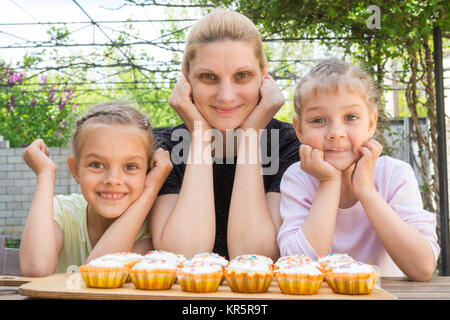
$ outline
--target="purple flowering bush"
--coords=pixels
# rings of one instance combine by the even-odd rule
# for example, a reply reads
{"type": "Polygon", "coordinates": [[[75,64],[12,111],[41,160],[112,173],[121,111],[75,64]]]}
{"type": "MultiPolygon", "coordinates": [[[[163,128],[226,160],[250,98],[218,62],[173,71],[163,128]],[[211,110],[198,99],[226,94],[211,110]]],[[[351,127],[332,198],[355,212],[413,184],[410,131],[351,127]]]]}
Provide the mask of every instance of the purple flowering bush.
{"type": "Polygon", "coordinates": [[[37,78],[27,78],[24,73],[15,72],[12,68],[4,67],[0,66],[0,134],[6,140],[10,140],[10,147],[20,147],[29,145],[32,141],[38,138],[42,138],[48,146],[66,146],[71,132],[71,124],[74,120],[77,114],[77,106],[74,102],[74,93],[70,88],[61,86],[55,86],[48,84],[47,76],[41,76],[37,78]]]}

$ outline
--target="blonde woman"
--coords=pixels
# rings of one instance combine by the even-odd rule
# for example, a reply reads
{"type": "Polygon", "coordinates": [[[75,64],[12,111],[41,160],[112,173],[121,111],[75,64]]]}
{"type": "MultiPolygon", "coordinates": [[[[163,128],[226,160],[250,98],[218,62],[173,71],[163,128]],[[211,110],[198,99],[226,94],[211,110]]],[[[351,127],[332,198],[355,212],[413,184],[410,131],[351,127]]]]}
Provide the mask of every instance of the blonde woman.
{"type": "Polygon", "coordinates": [[[284,99],[274,80],[267,74],[267,61],[264,55],[260,36],[254,24],[246,17],[238,13],[221,9],[216,9],[195,24],[188,36],[182,66],[182,74],[168,102],[185,121],[182,125],[159,132],[156,136],[156,143],[171,152],[174,168],[162,188],[150,214],[150,227],[154,247],[190,256],[202,251],[213,252],[232,258],[241,254],[260,254],[275,258],[279,256],[276,238],[281,222],[279,212],[280,199],[279,184],[284,171],[293,163],[298,161],[298,143],[292,126],[272,118],[284,103],[284,99]]]}

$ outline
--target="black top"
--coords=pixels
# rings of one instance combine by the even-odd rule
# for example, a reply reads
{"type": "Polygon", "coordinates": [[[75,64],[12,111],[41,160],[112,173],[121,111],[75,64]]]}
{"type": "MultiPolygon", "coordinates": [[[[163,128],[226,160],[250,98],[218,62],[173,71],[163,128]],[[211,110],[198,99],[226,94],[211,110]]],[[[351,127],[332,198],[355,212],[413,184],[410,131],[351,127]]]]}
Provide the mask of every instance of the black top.
{"type": "MultiPolygon", "coordinates": [[[[296,137],[295,132],[291,124],[272,119],[267,126],[261,138],[261,149],[263,173],[265,192],[280,192],[280,185],[281,179],[286,169],[292,164],[299,161],[299,148],[300,144],[296,137]],[[271,153],[271,145],[274,150],[271,153]]],[[[214,196],[216,219],[216,237],[213,252],[229,258],[227,244],[227,227],[229,210],[236,166],[236,162],[237,156],[233,159],[213,158],[213,174],[214,196]]],[[[158,195],[171,194],[178,194],[180,191],[186,166],[185,164],[189,149],[190,137],[189,133],[185,125],[183,124],[174,127],[154,129],[155,135],[156,145],[170,152],[173,164],[173,168],[161,189],[158,195]],[[187,136],[186,142],[182,140],[187,136]],[[186,149],[186,155],[182,152],[186,149]]]]}

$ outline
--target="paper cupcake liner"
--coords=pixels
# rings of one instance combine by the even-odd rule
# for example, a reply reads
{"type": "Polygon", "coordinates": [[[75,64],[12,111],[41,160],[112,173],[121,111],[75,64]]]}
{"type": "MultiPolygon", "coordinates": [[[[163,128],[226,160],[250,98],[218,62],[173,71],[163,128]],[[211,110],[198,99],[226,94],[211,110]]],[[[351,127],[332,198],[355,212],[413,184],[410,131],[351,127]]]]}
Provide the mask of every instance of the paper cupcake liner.
{"type": "Polygon", "coordinates": [[[273,272],[262,274],[251,272],[248,273],[244,272],[236,272],[232,270],[225,271],[225,277],[228,284],[230,288],[233,292],[250,293],[259,293],[266,292],[270,286],[273,278],[273,272]]]}
{"type": "Polygon", "coordinates": [[[183,291],[202,293],[213,292],[217,291],[219,287],[223,280],[223,270],[202,274],[197,274],[182,272],[178,272],[177,277],[179,281],[180,286],[183,291]]]}
{"type": "Polygon", "coordinates": [[[151,290],[167,290],[171,288],[176,279],[176,270],[135,270],[131,269],[130,272],[131,279],[136,289],[151,290]]]}
{"type": "Polygon", "coordinates": [[[129,273],[128,272],[128,268],[121,268],[99,267],[93,267],[85,265],[80,267],[80,272],[83,279],[87,287],[102,288],[117,288],[122,286],[125,282],[129,273]]]}
{"type": "Polygon", "coordinates": [[[378,275],[375,271],[372,273],[359,273],[355,274],[337,273],[326,273],[325,279],[328,284],[334,293],[355,295],[362,294],[368,294],[372,291],[375,286],[378,275]]]}
{"type": "Polygon", "coordinates": [[[221,283],[223,275],[222,271],[216,272],[209,274],[203,274],[199,275],[191,274],[186,274],[182,273],[178,275],[179,283],[182,290],[189,292],[201,293],[216,292],[218,289],[221,283]]]}
{"type": "Polygon", "coordinates": [[[314,276],[310,275],[294,274],[276,273],[276,277],[278,285],[282,293],[286,294],[307,295],[317,294],[320,288],[324,278],[323,274],[314,276]]]}

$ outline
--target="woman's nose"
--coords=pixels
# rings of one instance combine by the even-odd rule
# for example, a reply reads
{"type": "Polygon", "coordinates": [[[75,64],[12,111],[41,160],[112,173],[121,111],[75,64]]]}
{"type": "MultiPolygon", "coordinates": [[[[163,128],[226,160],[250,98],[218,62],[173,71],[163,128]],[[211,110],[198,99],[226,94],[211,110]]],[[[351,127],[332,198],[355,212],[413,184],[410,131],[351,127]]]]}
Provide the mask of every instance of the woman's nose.
{"type": "Polygon", "coordinates": [[[217,100],[220,102],[230,102],[234,100],[236,96],[235,88],[234,87],[232,82],[230,81],[221,81],[219,88],[218,86],[217,100]]]}

